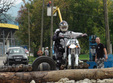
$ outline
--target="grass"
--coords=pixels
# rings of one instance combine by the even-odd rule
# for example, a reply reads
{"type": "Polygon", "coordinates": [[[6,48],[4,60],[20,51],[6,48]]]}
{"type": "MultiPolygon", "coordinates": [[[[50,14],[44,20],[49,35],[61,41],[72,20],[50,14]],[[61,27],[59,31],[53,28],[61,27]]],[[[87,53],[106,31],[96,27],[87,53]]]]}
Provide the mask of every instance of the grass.
{"type": "Polygon", "coordinates": [[[35,60],[37,57],[31,56],[27,57],[29,58],[29,64],[32,64],[35,60]]]}
{"type": "MultiPolygon", "coordinates": [[[[89,60],[89,55],[87,54],[81,54],[79,57],[80,60],[89,60]]],[[[32,64],[34,62],[32,61],[36,61],[34,60],[38,57],[30,56],[29,57],[29,64],[32,64]]]]}
{"type": "Polygon", "coordinates": [[[80,60],[89,60],[89,54],[81,54],[79,57],[80,60]]]}

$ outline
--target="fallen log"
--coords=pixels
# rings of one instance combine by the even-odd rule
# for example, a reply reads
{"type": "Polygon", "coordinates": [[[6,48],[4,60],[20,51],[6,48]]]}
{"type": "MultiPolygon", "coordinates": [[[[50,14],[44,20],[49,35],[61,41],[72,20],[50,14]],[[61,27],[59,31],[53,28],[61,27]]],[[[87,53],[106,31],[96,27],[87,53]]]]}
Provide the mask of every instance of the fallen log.
{"type": "Polygon", "coordinates": [[[32,71],[32,65],[27,65],[19,64],[21,65],[17,65],[7,66],[1,66],[0,68],[0,72],[22,72],[22,71],[26,72],[30,71],[28,72],[32,71]]]}
{"type": "Polygon", "coordinates": [[[86,78],[91,79],[102,79],[109,78],[113,78],[113,68],[107,68],[103,69],[81,69],[65,70],[49,71],[42,71],[26,72],[0,72],[0,83],[16,83],[14,82],[19,83],[28,83],[32,80],[35,80],[36,83],[49,82],[55,82],[61,79],[62,78],[69,78],[71,80],[82,80],[86,78]]]}

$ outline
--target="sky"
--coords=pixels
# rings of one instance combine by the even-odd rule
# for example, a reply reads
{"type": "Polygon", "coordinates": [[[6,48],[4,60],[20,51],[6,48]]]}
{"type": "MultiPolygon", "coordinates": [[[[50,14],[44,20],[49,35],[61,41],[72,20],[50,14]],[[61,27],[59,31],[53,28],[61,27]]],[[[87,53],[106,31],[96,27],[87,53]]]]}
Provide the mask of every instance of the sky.
{"type": "Polygon", "coordinates": [[[21,1],[23,0],[16,0],[15,4],[17,5],[23,2],[21,1]]]}
{"type": "Polygon", "coordinates": [[[7,14],[11,14],[12,17],[17,17],[18,13],[18,11],[19,11],[22,4],[23,4],[22,0],[16,0],[13,7],[10,7],[12,8],[8,10],[7,14]]]}

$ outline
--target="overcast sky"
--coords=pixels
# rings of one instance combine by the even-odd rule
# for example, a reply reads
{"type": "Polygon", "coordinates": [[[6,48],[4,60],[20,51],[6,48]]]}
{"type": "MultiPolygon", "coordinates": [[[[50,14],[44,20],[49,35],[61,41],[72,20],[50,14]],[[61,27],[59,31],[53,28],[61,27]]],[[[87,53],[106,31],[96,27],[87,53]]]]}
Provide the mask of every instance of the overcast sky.
{"type": "Polygon", "coordinates": [[[23,1],[21,0],[16,0],[15,4],[17,5],[21,3],[23,1]]]}

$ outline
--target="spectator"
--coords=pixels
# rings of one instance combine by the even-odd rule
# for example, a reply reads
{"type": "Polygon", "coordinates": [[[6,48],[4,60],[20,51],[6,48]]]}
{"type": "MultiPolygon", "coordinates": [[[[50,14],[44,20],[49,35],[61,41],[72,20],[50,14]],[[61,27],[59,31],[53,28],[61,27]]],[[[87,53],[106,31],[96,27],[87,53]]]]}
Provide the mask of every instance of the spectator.
{"type": "Polygon", "coordinates": [[[45,56],[49,56],[48,46],[47,48],[46,46],[45,51],[45,56]]]}
{"type": "Polygon", "coordinates": [[[29,54],[29,52],[26,48],[24,49],[27,54],[29,54]]]}
{"type": "Polygon", "coordinates": [[[96,51],[95,61],[97,64],[97,68],[104,68],[104,61],[108,59],[107,53],[106,49],[102,43],[100,43],[100,38],[98,37],[96,37],[96,44],[97,42],[96,51]],[[105,53],[105,58],[104,56],[105,53]]]}
{"type": "Polygon", "coordinates": [[[43,53],[40,47],[37,53],[38,56],[42,56],[43,53]]]}

